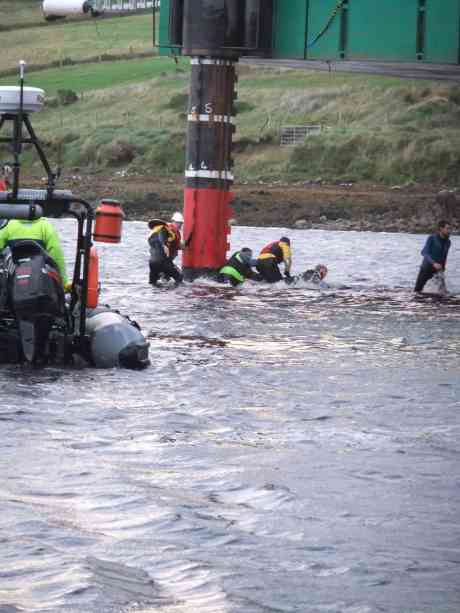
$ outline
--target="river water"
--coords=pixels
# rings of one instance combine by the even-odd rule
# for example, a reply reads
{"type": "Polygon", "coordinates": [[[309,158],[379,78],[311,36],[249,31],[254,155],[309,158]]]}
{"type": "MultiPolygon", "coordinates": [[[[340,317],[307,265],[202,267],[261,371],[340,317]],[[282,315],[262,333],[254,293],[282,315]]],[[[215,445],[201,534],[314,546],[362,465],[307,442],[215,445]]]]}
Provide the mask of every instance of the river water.
{"type": "MultiPolygon", "coordinates": [[[[232,247],[260,246],[287,233],[293,241],[295,272],[324,260],[330,269],[330,289],[319,292],[302,285],[293,288],[245,286],[241,291],[202,282],[171,290],[152,290],[147,284],[146,224],[129,222],[121,245],[99,247],[104,284],[102,299],[138,320],[150,342],[151,367],[144,371],[46,368],[36,371],[14,366],[0,367],[0,612],[169,613],[458,613],[460,609],[460,304],[415,298],[411,293],[424,236],[394,234],[233,228],[232,247]]],[[[460,291],[460,239],[453,237],[448,280],[451,290],[460,291]]],[[[58,221],[69,261],[73,252],[73,224],[58,221]]]]}

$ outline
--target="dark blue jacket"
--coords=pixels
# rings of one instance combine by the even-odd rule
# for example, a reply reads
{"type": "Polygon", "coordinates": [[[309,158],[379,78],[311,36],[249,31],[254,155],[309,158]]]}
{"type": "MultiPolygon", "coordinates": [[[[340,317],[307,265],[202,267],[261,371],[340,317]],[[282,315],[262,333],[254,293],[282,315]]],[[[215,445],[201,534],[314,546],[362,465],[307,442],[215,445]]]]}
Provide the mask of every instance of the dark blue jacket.
{"type": "Polygon", "coordinates": [[[421,252],[424,258],[423,265],[433,265],[433,263],[440,263],[444,269],[445,267],[448,253],[451,243],[450,239],[441,237],[438,233],[429,236],[424,247],[421,252]]]}

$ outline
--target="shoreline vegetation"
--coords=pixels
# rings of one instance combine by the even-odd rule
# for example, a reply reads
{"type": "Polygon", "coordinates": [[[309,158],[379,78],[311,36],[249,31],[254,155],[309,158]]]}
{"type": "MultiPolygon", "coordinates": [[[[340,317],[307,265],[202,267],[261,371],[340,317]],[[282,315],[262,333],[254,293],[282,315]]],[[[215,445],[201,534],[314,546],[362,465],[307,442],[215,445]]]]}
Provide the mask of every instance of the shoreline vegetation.
{"type": "MultiPolygon", "coordinates": [[[[460,85],[452,83],[334,72],[327,73],[257,65],[239,64],[236,132],[234,136],[235,182],[234,219],[241,225],[272,225],[292,227],[426,232],[431,230],[439,216],[447,216],[458,231],[460,214],[460,85]],[[294,146],[281,146],[281,135],[287,126],[316,126],[312,134],[294,146]]],[[[12,85],[18,60],[24,58],[30,67],[40,65],[40,70],[26,72],[26,85],[43,88],[46,93],[46,108],[32,117],[33,127],[43,142],[52,164],[64,167],[63,183],[71,184],[73,191],[88,198],[119,197],[130,219],[144,219],[181,208],[190,61],[157,56],[152,46],[152,15],[144,14],[102,20],[62,21],[42,29],[16,28],[1,32],[4,49],[0,64],[0,85],[12,85]]],[[[9,24],[31,19],[31,7],[42,20],[35,0],[1,0],[0,9],[8,8],[9,24]]],[[[24,173],[39,180],[42,171],[32,153],[25,145],[24,173]]],[[[7,161],[12,154],[0,146],[0,161],[7,161]]]]}

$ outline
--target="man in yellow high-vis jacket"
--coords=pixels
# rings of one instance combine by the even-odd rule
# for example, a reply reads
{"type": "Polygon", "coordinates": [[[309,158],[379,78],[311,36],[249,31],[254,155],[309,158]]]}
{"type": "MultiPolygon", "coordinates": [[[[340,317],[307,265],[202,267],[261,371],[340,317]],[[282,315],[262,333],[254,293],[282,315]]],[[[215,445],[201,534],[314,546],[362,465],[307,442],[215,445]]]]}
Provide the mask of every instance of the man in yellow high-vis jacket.
{"type": "Polygon", "coordinates": [[[8,246],[13,247],[18,241],[25,240],[33,240],[39,244],[45,250],[55,263],[60,274],[64,288],[69,290],[69,284],[66,272],[64,256],[59,237],[57,232],[53,225],[44,217],[39,219],[30,221],[26,220],[10,220],[0,231],[0,251],[8,246]]]}

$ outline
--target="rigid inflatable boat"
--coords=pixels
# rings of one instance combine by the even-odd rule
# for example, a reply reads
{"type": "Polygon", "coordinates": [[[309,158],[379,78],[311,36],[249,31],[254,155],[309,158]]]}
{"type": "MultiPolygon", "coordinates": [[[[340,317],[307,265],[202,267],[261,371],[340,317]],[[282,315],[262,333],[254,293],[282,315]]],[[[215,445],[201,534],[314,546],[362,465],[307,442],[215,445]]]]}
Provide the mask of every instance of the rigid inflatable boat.
{"type": "Polygon", "coordinates": [[[55,190],[56,173],[52,172],[42,147],[34,132],[29,117],[30,113],[40,110],[44,102],[44,91],[37,88],[26,88],[23,84],[23,65],[21,65],[21,85],[17,87],[0,87],[0,131],[4,124],[12,124],[11,137],[0,138],[0,142],[10,142],[14,158],[9,164],[12,170],[12,185],[0,187],[0,234],[10,220],[36,220],[43,216],[51,218],[72,217],[76,223],[76,251],[71,289],[66,295],[56,264],[39,243],[33,240],[16,240],[0,253],[0,363],[29,363],[35,365],[83,362],[98,367],[112,367],[143,368],[149,364],[148,345],[136,322],[107,306],[99,306],[98,256],[93,241],[115,243],[120,241],[123,213],[118,202],[111,200],[102,201],[97,208],[66,190],[55,190]],[[48,181],[46,189],[24,189],[19,187],[20,155],[24,143],[33,144],[47,173],[48,181]]]}

